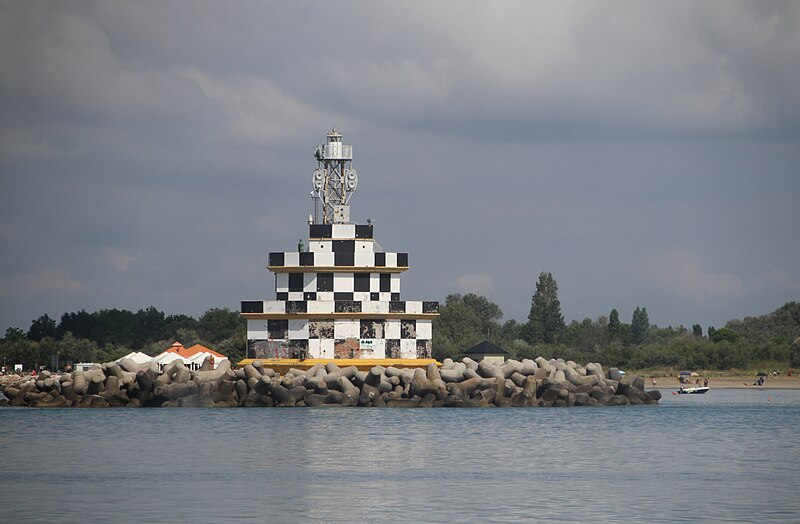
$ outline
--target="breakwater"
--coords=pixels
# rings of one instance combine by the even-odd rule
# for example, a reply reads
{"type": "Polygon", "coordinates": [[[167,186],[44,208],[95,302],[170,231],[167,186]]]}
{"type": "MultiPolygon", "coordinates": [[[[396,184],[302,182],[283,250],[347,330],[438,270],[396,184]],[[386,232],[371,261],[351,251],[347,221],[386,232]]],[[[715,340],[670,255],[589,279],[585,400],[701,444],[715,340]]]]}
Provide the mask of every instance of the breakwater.
{"type": "Polygon", "coordinates": [[[56,375],[45,372],[2,389],[5,397],[0,403],[15,406],[46,407],[225,407],[288,406],[451,407],[539,407],[658,404],[661,395],[658,390],[645,391],[644,379],[595,363],[579,366],[575,362],[540,358],[533,360],[509,360],[501,364],[467,358],[457,362],[446,358],[440,367],[432,363],[423,368],[402,368],[375,366],[368,371],[360,371],[354,366],[340,368],[333,362],[315,365],[308,369],[289,369],[283,376],[259,360],[234,371],[226,359],[214,370],[207,361],[199,371],[191,371],[178,360],[169,365],[160,373],[155,365],[141,366],[130,360],[103,364],[89,370],[56,375]]]}

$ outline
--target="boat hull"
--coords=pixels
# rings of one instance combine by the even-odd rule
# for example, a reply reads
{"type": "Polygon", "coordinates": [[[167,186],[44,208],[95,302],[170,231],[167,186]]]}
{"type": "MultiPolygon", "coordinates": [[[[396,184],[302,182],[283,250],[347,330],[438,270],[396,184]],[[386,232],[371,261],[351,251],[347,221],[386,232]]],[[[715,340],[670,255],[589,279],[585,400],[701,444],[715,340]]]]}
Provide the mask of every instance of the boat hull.
{"type": "Polygon", "coordinates": [[[694,387],[692,388],[688,388],[681,390],[680,390],[676,393],[680,394],[703,394],[707,393],[710,389],[710,387],[694,387]]]}

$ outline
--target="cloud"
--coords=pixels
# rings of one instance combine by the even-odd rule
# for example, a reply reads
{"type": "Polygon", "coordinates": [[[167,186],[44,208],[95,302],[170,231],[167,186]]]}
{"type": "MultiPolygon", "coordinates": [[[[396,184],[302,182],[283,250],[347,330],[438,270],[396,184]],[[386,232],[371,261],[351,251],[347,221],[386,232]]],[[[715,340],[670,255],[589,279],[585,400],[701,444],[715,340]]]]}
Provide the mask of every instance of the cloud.
{"type": "Polygon", "coordinates": [[[776,270],[764,273],[758,275],[748,282],[750,288],[754,291],[764,291],[785,290],[791,292],[800,292],[800,281],[794,279],[783,270],[776,270]]]}
{"type": "Polygon", "coordinates": [[[140,257],[137,255],[129,255],[110,248],[107,248],[102,251],[104,257],[118,273],[127,273],[131,264],[140,257]]]}
{"type": "MultiPolygon", "coordinates": [[[[337,119],[310,106],[286,92],[266,78],[252,75],[236,75],[232,77],[218,78],[194,68],[183,67],[178,70],[179,76],[196,84],[209,100],[213,101],[220,108],[226,119],[227,129],[230,137],[239,142],[247,144],[281,144],[292,143],[308,129],[318,127],[317,123],[323,121],[331,122],[337,119]]],[[[346,119],[338,117],[339,123],[346,119]]]]}
{"type": "Polygon", "coordinates": [[[729,299],[741,296],[745,293],[745,287],[741,278],[731,274],[719,274],[706,271],[699,257],[690,250],[679,249],[653,256],[644,257],[636,269],[642,284],[648,287],[654,287],[660,292],[668,292],[682,299],[694,301],[719,300],[729,299]]]}
{"type": "Polygon", "coordinates": [[[453,284],[453,285],[459,292],[464,293],[486,294],[494,290],[495,287],[492,275],[483,273],[481,274],[464,274],[457,278],[453,284]]]}
{"type": "Polygon", "coordinates": [[[449,292],[490,292],[507,313],[526,316],[529,308],[532,267],[550,268],[562,286],[562,304],[592,317],[629,304],[661,305],[664,322],[718,323],[745,312],[765,311],[796,292],[800,251],[796,238],[800,120],[800,5],[789,2],[643,2],[610,8],[603,2],[411,3],[389,15],[380,3],[239,3],[234,10],[224,3],[199,0],[188,9],[178,2],[0,2],[0,237],[5,243],[0,263],[0,322],[26,321],[49,309],[157,304],[176,312],[199,314],[206,308],[272,292],[263,269],[264,252],[290,248],[304,235],[313,149],[334,125],[354,147],[361,183],[351,211],[355,219],[376,218],[380,240],[426,262],[403,285],[409,296],[442,298],[449,292]],[[666,246],[685,246],[695,252],[674,252],[636,267],[637,279],[616,268],[643,253],[658,253],[666,246]],[[52,301],[40,281],[71,297],[52,301]],[[52,253],[59,254],[54,268],[38,272],[52,253]]]}
{"type": "Polygon", "coordinates": [[[47,137],[43,136],[43,133],[20,129],[0,129],[0,157],[8,158],[17,157],[40,158],[55,158],[74,155],[75,151],[54,146],[47,137]]]}
{"type": "Polygon", "coordinates": [[[67,268],[58,268],[56,269],[47,269],[34,273],[0,276],[0,288],[10,296],[24,298],[48,298],[65,297],[85,295],[88,290],[88,285],[83,282],[75,281],[67,268]]]}

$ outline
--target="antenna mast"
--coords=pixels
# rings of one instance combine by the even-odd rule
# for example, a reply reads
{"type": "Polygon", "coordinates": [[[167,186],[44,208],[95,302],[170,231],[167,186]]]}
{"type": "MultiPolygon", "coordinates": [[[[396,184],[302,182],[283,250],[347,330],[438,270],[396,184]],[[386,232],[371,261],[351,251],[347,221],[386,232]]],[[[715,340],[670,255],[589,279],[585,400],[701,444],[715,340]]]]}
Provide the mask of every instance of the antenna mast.
{"type": "Polygon", "coordinates": [[[314,224],[320,224],[317,210],[317,203],[321,202],[322,224],[346,223],[350,222],[350,211],[348,203],[357,186],[358,180],[356,171],[352,167],[352,146],[341,144],[342,135],[334,129],[326,135],[326,143],[318,146],[315,151],[314,155],[318,162],[318,166],[313,175],[312,182],[314,190],[311,195],[314,200],[314,224]]]}

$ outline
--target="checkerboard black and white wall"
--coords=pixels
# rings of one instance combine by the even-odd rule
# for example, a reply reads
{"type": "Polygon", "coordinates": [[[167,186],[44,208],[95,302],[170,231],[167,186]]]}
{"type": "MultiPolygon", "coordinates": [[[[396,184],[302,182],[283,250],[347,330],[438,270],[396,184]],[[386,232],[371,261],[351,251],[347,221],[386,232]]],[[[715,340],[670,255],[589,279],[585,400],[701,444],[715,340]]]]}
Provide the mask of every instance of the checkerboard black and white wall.
{"type": "Polygon", "coordinates": [[[402,301],[400,294],[400,273],[408,269],[408,254],[383,252],[373,239],[371,225],[336,224],[332,225],[311,225],[307,251],[269,253],[268,268],[275,273],[275,300],[243,300],[241,310],[248,320],[248,358],[399,358],[410,359],[431,358],[432,319],[438,312],[438,302],[416,301],[402,301]]]}

